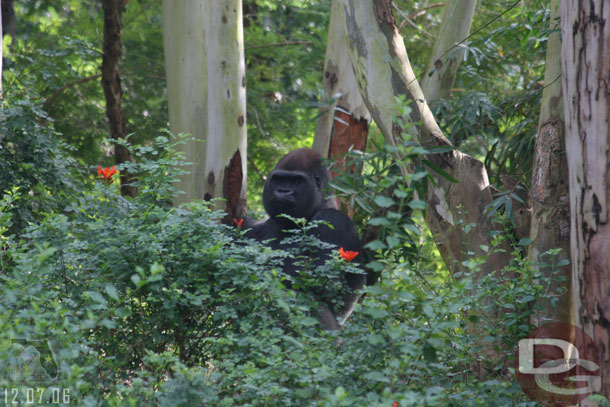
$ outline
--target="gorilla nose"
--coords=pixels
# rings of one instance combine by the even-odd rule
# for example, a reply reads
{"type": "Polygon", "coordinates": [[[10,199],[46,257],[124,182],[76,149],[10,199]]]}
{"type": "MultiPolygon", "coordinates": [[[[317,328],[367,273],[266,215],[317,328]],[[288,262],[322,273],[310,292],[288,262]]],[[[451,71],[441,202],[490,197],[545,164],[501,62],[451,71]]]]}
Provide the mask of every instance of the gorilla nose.
{"type": "Polygon", "coordinates": [[[287,196],[292,195],[292,189],[286,188],[277,188],[276,191],[276,195],[279,197],[283,197],[287,196]]]}

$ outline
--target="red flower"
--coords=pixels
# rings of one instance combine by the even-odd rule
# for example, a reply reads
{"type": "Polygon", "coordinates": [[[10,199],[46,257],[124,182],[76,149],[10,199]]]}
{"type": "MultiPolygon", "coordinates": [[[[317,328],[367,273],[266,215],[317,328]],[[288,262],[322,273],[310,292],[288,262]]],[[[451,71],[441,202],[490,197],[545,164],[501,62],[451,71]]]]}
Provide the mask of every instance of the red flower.
{"type": "Polygon", "coordinates": [[[118,172],[113,165],[111,168],[107,167],[103,168],[102,167],[98,165],[98,171],[97,169],[98,176],[102,181],[103,183],[108,185],[113,183],[114,182],[113,177],[118,172]]]}
{"type": "Polygon", "coordinates": [[[392,407],[398,407],[399,405],[399,404],[396,400],[392,405],[392,407]]]}
{"type": "Polygon", "coordinates": [[[342,258],[349,262],[350,261],[352,261],[355,257],[359,255],[359,252],[355,251],[344,251],[343,247],[342,246],[339,250],[339,252],[342,258]]]}
{"type": "Polygon", "coordinates": [[[234,223],[236,224],[238,228],[242,228],[241,227],[243,224],[244,220],[243,218],[238,221],[236,218],[233,218],[234,223]]]}

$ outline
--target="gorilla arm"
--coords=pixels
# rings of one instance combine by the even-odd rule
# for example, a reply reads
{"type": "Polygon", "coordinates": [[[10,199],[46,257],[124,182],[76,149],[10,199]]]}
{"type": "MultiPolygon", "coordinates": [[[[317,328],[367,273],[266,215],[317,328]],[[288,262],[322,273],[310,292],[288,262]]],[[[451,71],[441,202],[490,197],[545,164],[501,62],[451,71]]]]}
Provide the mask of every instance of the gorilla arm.
{"type": "MultiPolygon", "coordinates": [[[[324,209],[317,212],[311,221],[323,221],[333,225],[332,229],[325,225],[320,225],[312,231],[320,241],[332,244],[347,251],[357,251],[359,254],[355,260],[362,266],[362,246],[355,226],[353,222],[349,217],[335,209],[324,209]]],[[[350,289],[343,296],[342,300],[343,304],[341,308],[335,311],[335,315],[345,320],[350,316],[356,303],[361,295],[354,291],[362,289],[366,282],[366,274],[362,274],[346,273],[344,277],[350,289]]]]}

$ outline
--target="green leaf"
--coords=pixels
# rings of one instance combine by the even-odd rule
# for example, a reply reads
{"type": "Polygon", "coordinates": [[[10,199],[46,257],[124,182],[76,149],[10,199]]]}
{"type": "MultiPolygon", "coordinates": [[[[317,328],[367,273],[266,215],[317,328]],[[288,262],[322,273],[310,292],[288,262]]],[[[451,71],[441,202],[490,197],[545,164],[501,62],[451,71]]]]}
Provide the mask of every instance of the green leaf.
{"type": "Polygon", "coordinates": [[[380,207],[384,208],[388,208],[395,204],[394,200],[388,197],[384,196],[377,196],[374,198],[374,202],[380,207]]]}
{"type": "Polygon", "coordinates": [[[367,265],[368,268],[375,272],[382,272],[385,268],[384,264],[377,261],[371,261],[373,262],[369,262],[367,265]]]}
{"type": "Polygon", "coordinates": [[[106,305],[106,299],[99,293],[97,292],[87,291],[83,293],[89,297],[89,298],[98,303],[104,305],[106,305]]]}
{"type": "Polygon", "coordinates": [[[377,217],[379,218],[373,218],[368,221],[368,225],[375,226],[390,226],[393,224],[387,218],[383,218],[377,217]]]}
{"type": "Polygon", "coordinates": [[[114,321],[107,319],[105,319],[101,321],[98,324],[108,329],[114,329],[116,328],[116,324],[114,321]]]}
{"type": "Polygon", "coordinates": [[[372,250],[379,250],[386,249],[387,247],[383,242],[378,239],[377,239],[370,242],[365,245],[365,248],[372,250]]]}
{"type": "Polygon", "coordinates": [[[380,372],[376,371],[371,371],[373,372],[368,372],[363,375],[364,379],[373,381],[386,383],[390,383],[390,382],[389,378],[380,372]]]}
{"type": "Polygon", "coordinates": [[[400,189],[396,189],[394,192],[394,195],[399,198],[402,199],[407,198],[409,194],[407,193],[409,192],[400,189]]]}
{"type": "Polygon", "coordinates": [[[134,285],[139,288],[140,287],[141,277],[137,274],[133,274],[130,278],[134,285]]]}
{"type": "Polygon", "coordinates": [[[111,298],[116,301],[120,300],[119,299],[118,293],[117,290],[114,285],[110,284],[107,284],[105,287],[105,291],[108,295],[111,298]]]}
{"type": "Polygon", "coordinates": [[[291,336],[287,335],[284,335],[283,339],[287,342],[288,342],[295,346],[299,349],[303,349],[304,347],[304,345],[291,336]]]}
{"type": "Polygon", "coordinates": [[[364,312],[372,317],[372,318],[377,319],[382,319],[388,316],[388,312],[380,308],[374,307],[369,307],[364,310],[364,312]]]}
{"type": "Polygon", "coordinates": [[[459,181],[452,176],[430,160],[422,160],[422,163],[429,167],[430,168],[435,172],[444,178],[451,182],[455,183],[459,183],[459,181]]]}
{"type": "Polygon", "coordinates": [[[427,205],[424,201],[420,200],[412,200],[412,201],[408,203],[408,206],[413,209],[415,210],[416,209],[425,210],[427,206],[427,205]]]}
{"type": "Polygon", "coordinates": [[[400,243],[400,239],[392,235],[388,236],[387,235],[386,241],[390,249],[395,247],[399,245],[400,243]]]}

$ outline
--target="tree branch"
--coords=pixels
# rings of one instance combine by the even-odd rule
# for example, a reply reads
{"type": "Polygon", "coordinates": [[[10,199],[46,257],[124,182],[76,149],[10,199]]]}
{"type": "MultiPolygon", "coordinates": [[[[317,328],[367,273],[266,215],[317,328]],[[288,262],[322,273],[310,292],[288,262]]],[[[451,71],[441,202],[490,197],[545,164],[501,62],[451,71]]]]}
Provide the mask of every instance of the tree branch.
{"type": "Polygon", "coordinates": [[[93,75],[89,76],[70,82],[62,86],[57,90],[49,97],[44,101],[43,106],[45,109],[52,104],[53,101],[65,90],[76,85],[90,81],[101,77],[103,75],[100,73],[93,75]]]}
{"type": "Polygon", "coordinates": [[[284,41],[286,42],[281,42],[264,44],[260,45],[248,46],[244,49],[248,50],[260,48],[271,47],[280,46],[301,45],[306,45],[313,44],[313,41],[284,41]]]}

